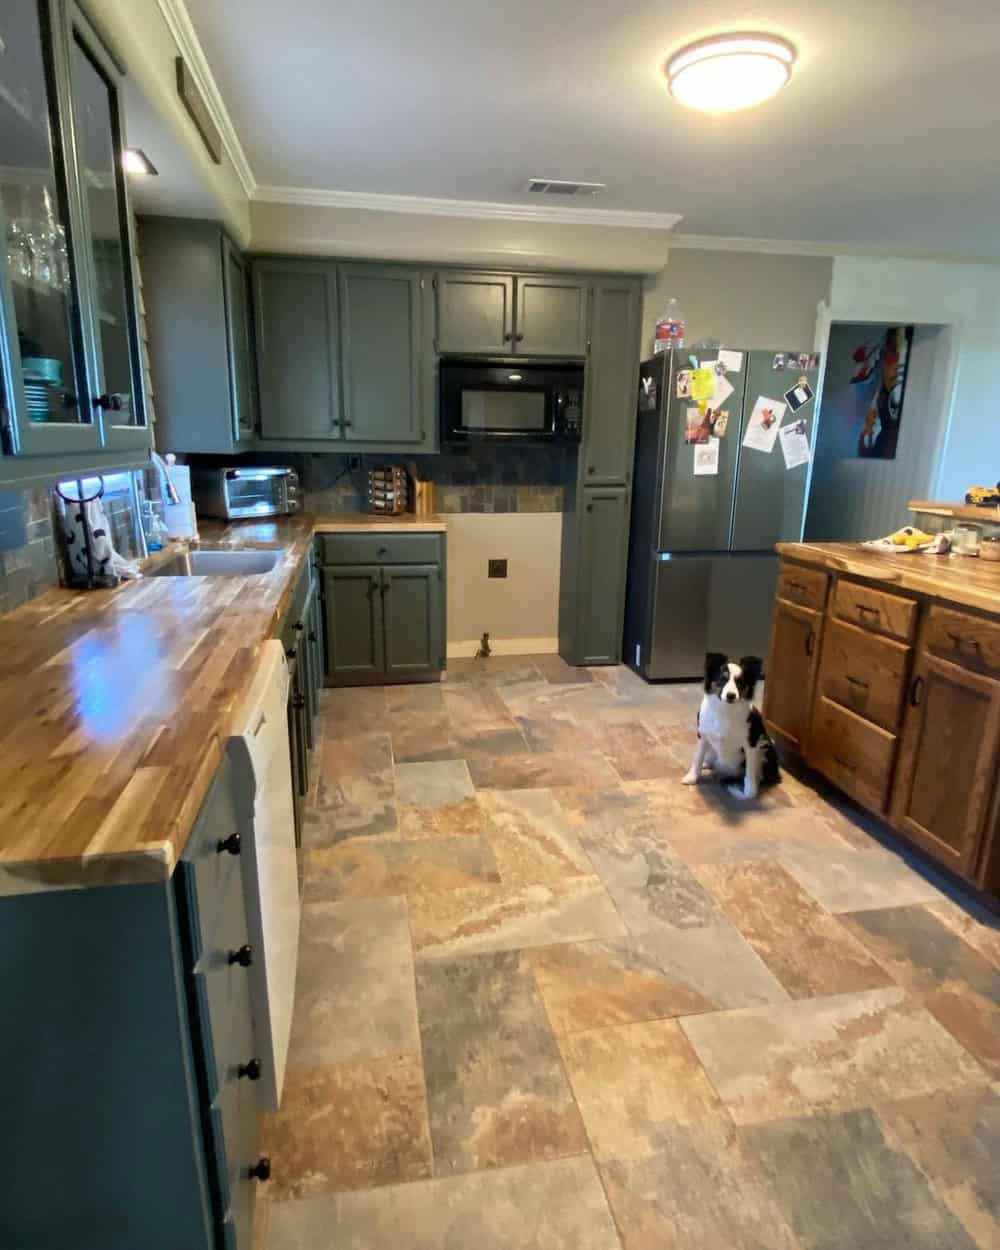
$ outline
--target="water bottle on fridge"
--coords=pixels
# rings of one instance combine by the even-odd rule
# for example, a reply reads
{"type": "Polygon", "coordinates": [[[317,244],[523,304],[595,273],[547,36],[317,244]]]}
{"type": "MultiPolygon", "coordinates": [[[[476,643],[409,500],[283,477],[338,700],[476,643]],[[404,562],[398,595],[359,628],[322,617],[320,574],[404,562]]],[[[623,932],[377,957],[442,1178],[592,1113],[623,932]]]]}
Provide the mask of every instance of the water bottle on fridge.
{"type": "Polygon", "coordinates": [[[683,349],[685,345],[685,321],[676,298],[671,298],[668,302],[667,308],[664,315],[656,322],[654,342],[654,355],[662,352],[683,349]]]}

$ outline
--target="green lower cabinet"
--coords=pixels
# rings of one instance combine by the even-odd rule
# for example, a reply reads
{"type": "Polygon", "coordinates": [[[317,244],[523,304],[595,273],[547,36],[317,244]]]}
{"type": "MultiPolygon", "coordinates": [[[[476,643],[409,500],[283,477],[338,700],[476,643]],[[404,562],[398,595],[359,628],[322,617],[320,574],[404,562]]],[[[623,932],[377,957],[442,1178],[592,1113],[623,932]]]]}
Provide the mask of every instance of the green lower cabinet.
{"type": "Polygon", "coordinates": [[[391,682],[401,682],[434,674],[444,669],[444,630],[442,592],[443,574],[439,565],[386,566],[382,570],[382,584],[385,678],[391,682]]]}
{"type": "Polygon", "coordinates": [[[384,631],[380,565],[323,567],[323,589],[325,604],[327,655],[327,680],[334,685],[378,680],[384,674],[384,631]]]}
{"type": "Polygon", "coordinates": [[[577,663],[588,665],[617,664],[621,656],[629,514],[629,495],[626,487],[589,488],[582,492],[577,558],[577,663]]]}
{"type": "MultiPolygon", "coordinates": [[[[323,565],[322,570],[327,684],[335,686],[406,682],[435,679],[445,667],[445,573],[443,559],[430,563],[382,563],[323,565]]],[[[428,536],[393,538],[392,549],[406,551],[405,544],[414,543],[414,551],[423,550],[428,536]]],[[[353,548],[365,552],[368,539],[343,543],[340,549],[349,554],[353,548]]]]}

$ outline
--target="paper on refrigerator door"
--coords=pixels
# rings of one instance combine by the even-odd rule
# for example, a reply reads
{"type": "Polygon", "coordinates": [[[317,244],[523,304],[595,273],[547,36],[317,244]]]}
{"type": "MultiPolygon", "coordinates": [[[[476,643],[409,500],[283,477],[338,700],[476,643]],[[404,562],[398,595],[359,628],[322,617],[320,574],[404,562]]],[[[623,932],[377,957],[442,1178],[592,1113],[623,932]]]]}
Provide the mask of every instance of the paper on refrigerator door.
{"type": "Polygon", "coordinates": [[[691,371],[690,394],[692,399],[710,401],[714,398],[716,376],[712,365],[695,368],[691,371]]]}
{"type": "Polygon", "coordinates": [[[724,366],[727,372],[741,372],[743,365],[743,352],[720,349],[718,353],[718,362],[724,366]]]}
{"type": "Polygon", "coordinates": [[[748,422],[743,441],[743,446],[768,453],[772,452],[778,435],[778,431],[786,410],[786,403],[764,396],[759,396],[755,404],[748,422]]]}
{"type": "Polygon", "coordinates": [[[709,438],[707,442],[694,446],[693,476],[717,476],[719,471],[719,438],[709,438]]]}
{"type": "Polygon", "coordinates": [[[713,407],[717,408],[722,406],[733,392],[734,388],[724,374],[716,374],[715,379],[715,383],[714,394],[712,402],[713,407]]]}
{"type": "Polygon", "coordinates": [[[786,427],[781,428],[779,432],[782,453],[787,471],[808,463],[810,459],[810,450],[805,421],[796,421],[786,427]]]}

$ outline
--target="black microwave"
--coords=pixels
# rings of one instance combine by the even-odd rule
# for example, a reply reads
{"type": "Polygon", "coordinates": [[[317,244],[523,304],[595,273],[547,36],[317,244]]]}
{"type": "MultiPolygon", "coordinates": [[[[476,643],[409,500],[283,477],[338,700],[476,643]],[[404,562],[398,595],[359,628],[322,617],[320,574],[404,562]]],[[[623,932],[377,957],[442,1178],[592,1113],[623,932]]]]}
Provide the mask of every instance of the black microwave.
{"type": "Polygon", "coordinates": [[[567,364],[456,360],[443,359],[439,365],[441,436],[443,444],[458,445],[484,441],[535,442],[580,442],[583,414],[584,369],[580,364],[567,364]]]}

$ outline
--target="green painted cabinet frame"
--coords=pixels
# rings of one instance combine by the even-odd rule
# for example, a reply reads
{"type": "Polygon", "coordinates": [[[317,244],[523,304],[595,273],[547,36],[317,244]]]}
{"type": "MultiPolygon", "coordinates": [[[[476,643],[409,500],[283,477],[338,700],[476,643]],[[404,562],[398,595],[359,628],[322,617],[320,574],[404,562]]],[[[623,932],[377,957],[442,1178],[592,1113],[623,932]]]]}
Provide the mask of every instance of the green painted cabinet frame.
{"type": "Polygon", "coordinates": [[[498,355],[521,355],[551,357],[585,357],[588,349],[590,279],[584,276],[551,274],[505,274],[486,271],[441,269],[434,278],[437,312],[437,351],[447,354],[498,355]]]}

